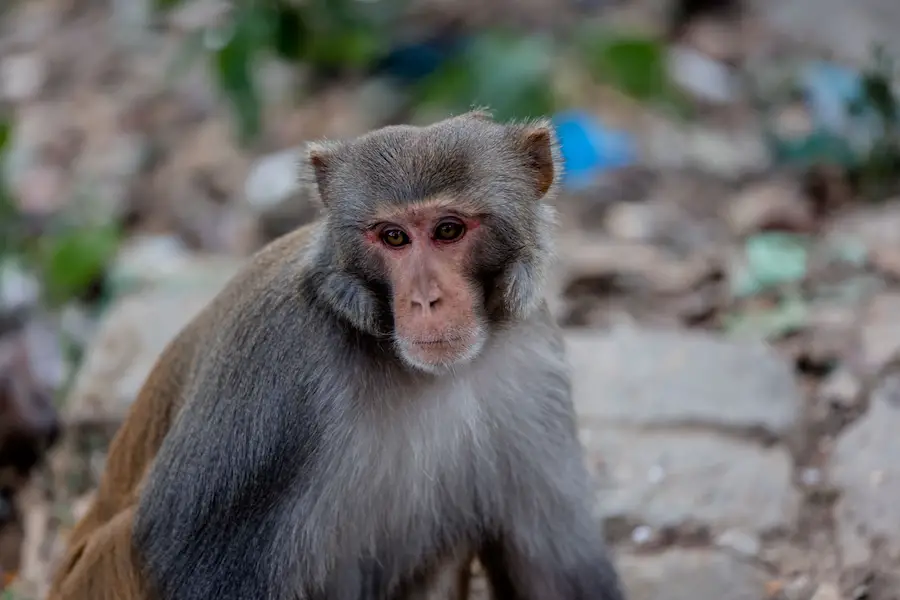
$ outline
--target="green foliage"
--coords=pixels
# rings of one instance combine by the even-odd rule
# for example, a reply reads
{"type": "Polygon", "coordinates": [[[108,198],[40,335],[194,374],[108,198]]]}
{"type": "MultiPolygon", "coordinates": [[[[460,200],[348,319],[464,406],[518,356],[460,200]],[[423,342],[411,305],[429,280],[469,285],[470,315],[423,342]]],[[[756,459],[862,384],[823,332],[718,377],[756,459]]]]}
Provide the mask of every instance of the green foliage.
{"type": "Polygon", "coordinates": [[[798,295],[794,294],[781,299],[773,306],[767,309],[761,309],[738,311],[723,316],[723,328],[729,335],[739,338],[776,339],[795,332],[803,330],[808,324],[810,319],[810,308],[807,302],[798,295]]]}
{"type": "Polygon", "coordinates": [[[803,280],[807,273],[808,259],[807,241],[804,237],[780,232],[768,232],[755,235],[747,239],[744,250],[746,265],[734,280],[732,292],[739,297],[750,296],[783,284],[798,283],[803,280]]]}
{"type": "Polygon", "coordinates": [[[417,101],[423,107],[439,109],[449,112],[462,112],[476,105],[488,105],[499,120],[517,119],[544,115],[553,111],[555,103],[550,80],[554,49],[552,42],[548,38],[536,36],[517,36],[507,31],[486,33],[474,38],[459,57],[446,63],[421,83],[415,93],[417,101]]]}
{"type": "MultiPolygon", "coordinates": [[[[119,239],[118,225],[87,226],[70,224],[61,227],[59,231],[47,231],[36,234],[29,233],[26,221],[19,212],[5,183],[0,176],[0,262],[18,263],[37,274],[40,279],[46,302],[53,306],[58,306],[75,297],[81,296],[103,273],[106,266],[118,247],[119,239]]],[[[0,118],[0,174],[4,173],[2,167],[13,131],[11,120],[0,118]]]]}
{"type": "Polygon", "coordinates": [[[862,72],[862,106],[851,107],[857,112],[864,112],[868,109],[876,115],[880,126],[881,135],[874,141],[871,148],[855,170],[858,177],[863,194],[872,197],[885,197],[896,192],[900,170],[900,122],[898,118],[898,101],[892,88],[896,70],[892,58],[880,47],[875,47],[873,53],[874,65],[862,72]]]}
{"type": "Polygon", "coordinates": [[[212,68],[218,84],[231,104],[236,118],[239,141],[246,143],[258,135],[261,129],[261,103],[252,73],[256,53],[269,25],[265,18],[267,14],[259,11],[238,9],[230,39],[219,49],[211,55],[212,68]]]}
{"type": "MultiPolygon", "coordinates": [[[[275,56],[292,63],[305,63],[316,69],[332,70],[363,69],[383,57],[389,49],[393,33],[392,27],[405,0],[384,0],[374,3],[351,0],[308,0],[300,4],[286,0],[257,0],[236,4],[231,11],[226,27],[189,36],[171,72],[175,74],[182,72],[206,49],[210,52],[209,63],[218,85],[232,107],[239,140],[243,145],[252,142],[262,130],[262,103],[254,76],[254,71],[258,61],[267,56],[275,56]],[[211,42],[210,37],[225,37],[221,43],[211,42]]],[[[159,10],[169,10],[185,0],[156,0],[159,10]]]]}
{"type": "Polygon", "coordinates": [[[35,267],[44,284],[46,299],[53,305],[59,305],[71,298],[81,296],[92,283],[102,276],[106,266],[114,256],[120,240],[119,228],[115,225],[107,225],[77,230],[67,230],[55,236],[47,236],[38,240],[35,256],[35,267]]]}
{"type": "Polygon", "coordinates": [[[682,114],[686,114],[689,106],[685,98],[668,76],[666,45],[662,40],[619,32],[599,30],[593,24],[577,32],[574,45],[580,52],[583,61],[597,79],[639,101],[657,104],[668,107],[682,114]]]}
{"type": "Polygon", "coordinates": [[[13,131],[12,119],[0,115],[0,258],[12,252],[18,244],[17,240],[21,235],[21,228],[16,225],[16,208],[9,190],[5,181],[5,163],[8,147],[12,139],[13,131]]]}

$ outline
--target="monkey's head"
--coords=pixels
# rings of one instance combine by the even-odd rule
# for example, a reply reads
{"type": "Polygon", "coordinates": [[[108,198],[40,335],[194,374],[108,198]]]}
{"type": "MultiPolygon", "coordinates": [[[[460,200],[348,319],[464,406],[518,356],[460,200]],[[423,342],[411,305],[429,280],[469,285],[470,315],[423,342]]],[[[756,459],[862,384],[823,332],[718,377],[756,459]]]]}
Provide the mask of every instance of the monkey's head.
{"type": "Polygon", "coordinates": [[[554,211],[546,201],[554,191],[563,166],[553,128],[546,120],[513,125],[494,122],[486,112],[472,112],[423,127],[389,126],[348,141],[311,143],[303,171],[316,190],[324,208],[326,226],[319,240],[320,293],[334,310],[367,334],[392,336],[397,355],[408,365],[432,373],[476,358],[493,330],[526,317],[542,304],[545,271],[550,258],[554,211]]]}

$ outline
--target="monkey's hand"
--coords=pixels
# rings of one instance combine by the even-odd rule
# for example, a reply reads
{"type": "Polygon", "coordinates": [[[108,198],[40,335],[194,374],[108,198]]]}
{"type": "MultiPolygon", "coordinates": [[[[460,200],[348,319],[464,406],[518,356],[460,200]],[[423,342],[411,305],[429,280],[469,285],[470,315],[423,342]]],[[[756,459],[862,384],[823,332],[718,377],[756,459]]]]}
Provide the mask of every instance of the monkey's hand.
{"type": "Polygon", "coordinates": [[[290,494],[301,486],[302,465],[307,464],[319,439],[306,400],[307,383],[293,376],[274,327],[263,327],[224,342],[233,349],[225,361],[222,349],[213,349],[210,355],[220,354],[200,367],[183,410],[163,444],[147,478],[135,520],[134,545],[151,586],[160,600],[274,600],[288,597],[288,586],[297,589],[296,549],[290,533],[294,524],[288,515],[296,505],[290,494]]]}

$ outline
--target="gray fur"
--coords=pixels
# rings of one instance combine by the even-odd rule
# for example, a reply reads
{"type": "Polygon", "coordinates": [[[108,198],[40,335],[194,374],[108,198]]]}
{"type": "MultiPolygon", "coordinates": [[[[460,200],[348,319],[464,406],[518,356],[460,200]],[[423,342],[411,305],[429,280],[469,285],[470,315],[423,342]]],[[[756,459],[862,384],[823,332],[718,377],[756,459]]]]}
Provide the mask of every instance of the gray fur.
{"type": "Polygon", "coordinates": [[[305,251],[279,262],[257,260],[230,286],[246,288],[241,304],[230,311],[194,369],[184,408],[162,448],[146,481],[135,526],[135,544],[161,600],[412,600],[418,583],[447,561],[476,551],[486,566],[498,600],[620,600],[622,595],[591,512],[591,488],[577,439],[563,344],[539,291],[549,257],[550,209],[537,198],[526,162],[516,153],[518,134],[530,125],[502,126],[483,116],[465,115],[424,128],[390,127],[355,140],[314,147],[319,166],[305,173],[319,188],[327,214],[305,251]],[[485,317],[490,333],[477,358],[437,376],[400,362],[390,342],[389,290],[379,283],[379,266],[354,241],[375,203],[408,202],[450,191],[482,204],[495,242],[478,250],[485,317]]]}

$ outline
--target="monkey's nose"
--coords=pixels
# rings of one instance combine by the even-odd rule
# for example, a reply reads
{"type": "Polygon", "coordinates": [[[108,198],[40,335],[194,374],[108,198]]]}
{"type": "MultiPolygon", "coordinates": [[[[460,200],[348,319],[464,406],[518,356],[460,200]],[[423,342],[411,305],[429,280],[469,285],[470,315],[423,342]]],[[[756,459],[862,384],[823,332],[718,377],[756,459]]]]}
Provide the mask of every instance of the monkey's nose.
{"type": "Polygon", "coordinates": [[[427,315],[433,312],[439,305],[441,301],[441,295],[439,291],[434,288],[429,290],[414,290],[410,300],[412,307],[414,313],[427,315]]]}

